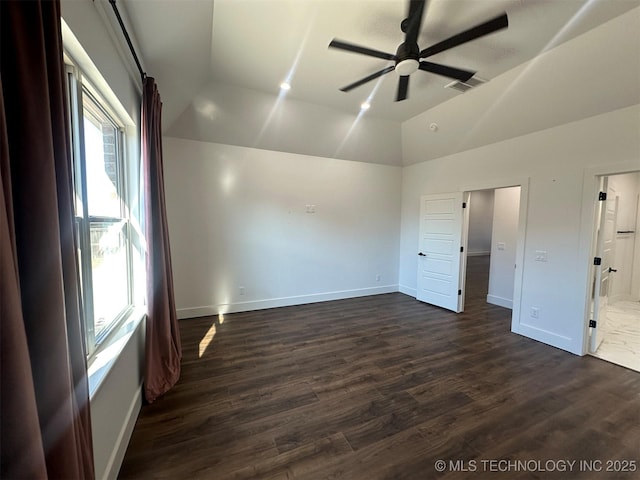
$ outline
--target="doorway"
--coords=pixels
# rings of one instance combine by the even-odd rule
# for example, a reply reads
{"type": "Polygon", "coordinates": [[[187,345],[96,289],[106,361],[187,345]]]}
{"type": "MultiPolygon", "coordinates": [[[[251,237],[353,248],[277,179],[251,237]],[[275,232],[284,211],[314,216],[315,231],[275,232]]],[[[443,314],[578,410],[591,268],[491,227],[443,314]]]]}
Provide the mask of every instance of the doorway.
{"type": "MultiPolygon", "coordinates": [[[[456,312],[463,312],[465,303],[466,281],[486,282],[483,303],[491,303],[512,309],[512,332],[520,333],[520,301],[523,275],[524,247],[528,192],[528,178],[515,181],[498,182],[466,188],[454,193],[425,195],[421,196],[418,262],[417,299],[456,312]],[[474,229],[474,223],[483,223],[470,220],[469,212],[473,209],[472,197],[476,191],[491,191],[491,193],[477,193],[476,206],[481,203],[492,205],[493,210],[490,214],[484,213],[484,245],[479,247],[475,243],[478,235],[472,234],[469,239],[469,228],[474,229]],[[498,233],[494,235],[494,225],[498,233]]],[[[474,299],[469,305],[477,306],[478,302],[474,299]]],[[[473,288],[474,295],[478,296],[478,288],[473,288]]]]}
{"type": "Polygon", "coordinates": [[[516,255],[521,188],[517,186],[494,189],[488,189],[469,192],[467,212],[468,220],[467,234],[465,290],[483,298],[469,298],[465,295],[465,303],[472,301],[475,305],[479,302],[492,304],[513,309],[516,255]]]}
{"type": "Polygon", "coordinates": [[[605,360],[640,372],[640,241],[637,230],[640,225],[640,172],[598,176],[599,188],[594,226],[594,263],[590,283],[591,297],[589,313],[589,354],[605,360]]]}

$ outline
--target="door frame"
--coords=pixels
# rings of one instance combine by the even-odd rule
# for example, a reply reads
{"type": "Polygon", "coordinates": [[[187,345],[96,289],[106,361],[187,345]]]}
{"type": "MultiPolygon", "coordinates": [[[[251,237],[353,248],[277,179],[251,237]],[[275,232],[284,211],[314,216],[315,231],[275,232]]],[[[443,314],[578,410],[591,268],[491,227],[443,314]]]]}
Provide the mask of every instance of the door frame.
{"type": "MultiPolygon", "coordinates": [[[[511,178],[496,179],[485,182],[461,186],[458,190],[463,192],[463,197],[468,202],[470,192],[480,190],[487,190],[514,187],[520,187],[520,196],[516,251],[516,262],[514,276],[514,287],[511,329],[512,332],[520,334],[521,332],[520,324],[521,312],[522,290],[524,275],[525,248],[529,189],[530,177],[509,177],[511,178]]],[[[469,209],[465,208],[463,215],[463,232],[462,241],[465,253],[468,251],[468,233],[469,209]]],[[[463,282],[466,280],[466,254],[461,261],[461,270],[460,274],[463,282]]],[[[462,301],[464,302],[464,288],[462,301]]]]}
{"type": "Polygon", "coordinates": [[[603,280],[603,275],[607,268],[611,267],[612,256],[614,260],[616,255],[609,255],[608,262],[605,248],[606,244],[606,237],[607,217],[609,213],[608,202],[614,202],[614,228],[612,240],[615,248],[615,226],[617,214],[618,198],[608,198],[611,192],[611,188],[609,184],[609,175],[598,176],[598,191],[605,192],[607,196],[606,200],[597,200],[596,205],[596,213],[594,233],[595,248],[594,255],[602,259],[602,264],[598,266],[593,265],[592,272],[593,279],[592,298],[590,305],[589,319],[597,322],[595,327],[589,331],[589,353],[595,354],[603,339],[602,335],[604,319],[601,313],[606,313],[606,308],[609,300],[609,296],[608,292],[612,283],[610,280],[611,275],[609,271],[606,280],[603,280]],[[607,281],[606,292],[604,296],[602,287],[604,281],[607,281]]]}
{"type": "Polygon", "coordinates": [[[596,255],[596,244],[595,233],[598,228],[596,224],[598,202],[597,197],[600,186],[600,177],[621,174],[639,172],[638,159],[628,161],[590,167],[584,169],[583,178],[583,190],[580,229],[579,256],[581,268],[580,272],[584,281],[583,285],[584,299],[583,308],[581,319],[583,325],[582,334],[582,355],[589,354],[589,326],[591,303],[591,283],[593,279],[594,271],[593,259],[596,255]]]}

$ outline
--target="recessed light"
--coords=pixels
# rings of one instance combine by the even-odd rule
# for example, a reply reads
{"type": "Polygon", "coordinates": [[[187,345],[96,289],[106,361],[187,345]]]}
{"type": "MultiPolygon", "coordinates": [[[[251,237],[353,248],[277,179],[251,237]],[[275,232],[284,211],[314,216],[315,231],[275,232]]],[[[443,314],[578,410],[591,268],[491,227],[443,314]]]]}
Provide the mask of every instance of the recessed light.
{"type": "Polygon", "coordinates": [[[371,105],[367,102],[363,102],[360,107],[362,111],[368,110],[369,109],[371,105]]]}
{"type": "Polygon", "coordinates": [[[284,91],[287,91],[291,89],[291,85],[289,83],[285,82],[284,82],[280,84],[280,89],[284,91]]]}

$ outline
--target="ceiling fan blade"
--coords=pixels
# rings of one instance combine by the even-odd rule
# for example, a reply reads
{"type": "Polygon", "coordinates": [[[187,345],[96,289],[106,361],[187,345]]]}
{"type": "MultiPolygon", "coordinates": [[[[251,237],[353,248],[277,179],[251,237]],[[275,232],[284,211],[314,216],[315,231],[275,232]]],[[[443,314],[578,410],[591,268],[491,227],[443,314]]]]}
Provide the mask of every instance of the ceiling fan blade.
{"type": "Polygon", "coordinates": [[[334,39],[329,45],[330,48],[335,48],[370,56],[387,60],[396,60],[396,55],[368,48],[334,39]]]}
{"type": "Polygon", "coordinates": [[[344,87],[339,90],[345,92],[349,91],[370,81],[394,70],[396,66],[389,66],[364,78],[344,87]]]}
{"type": "Polygon", "coordinates": [[[409,0],[409,11],[407,17],[407,26],[405,38],[405,43],[411,45],[417,44],[417,40],[421,27],[426,0],[409,0]]]}
{"type": "Polygon", "coordinates": [[[476,72],[460,69],[426,61],[419,62],[419,69],[425,71],[436,74],[456,79],[464,82],[470,79],[476,72]]]}
{"type": "Polygon", "coordinates": [[[424,58],[441,52],[476,39],[494,32],[508,27],[508,18],[506,12],[493,19],[469,29],[431,46],[425,49],[420,52],[420,58],[424,58]]]}
{"type": "Polygon", "coordinates": [[[399,79],[396,101],[401,101],[406,99],[408,94],[409,78],[411,78],[407,75],[405,76],[400,76],[399,79]]]}

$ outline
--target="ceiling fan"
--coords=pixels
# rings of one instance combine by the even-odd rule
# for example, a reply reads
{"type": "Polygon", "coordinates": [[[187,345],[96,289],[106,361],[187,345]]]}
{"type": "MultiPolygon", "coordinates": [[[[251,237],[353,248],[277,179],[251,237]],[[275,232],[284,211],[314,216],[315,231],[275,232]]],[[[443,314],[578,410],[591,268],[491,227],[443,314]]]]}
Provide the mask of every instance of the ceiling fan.
{"type": "Polygon", "coordinates": [[[470,79],[476,72],[456,68],[444,65],[420,60],[508,27],[508,17],[505,13],[435,44],[421,51],[417,44],[426,0],[409,0],[408,16],[401,23],[401,29],[405,34],[405,40],[397,49],[395,55],[335,39],[330,42],[329,47],[357,53],[396,62],[395,64],[387,67],[340,89],[343,93],[349,91],[381,76],[395,70],[399,76],[399,80],[396,101],[401,101],[406,99],[408,95],[409,76],[418,69],[424,71],[456,79],[464,82],[470,79]]]}

